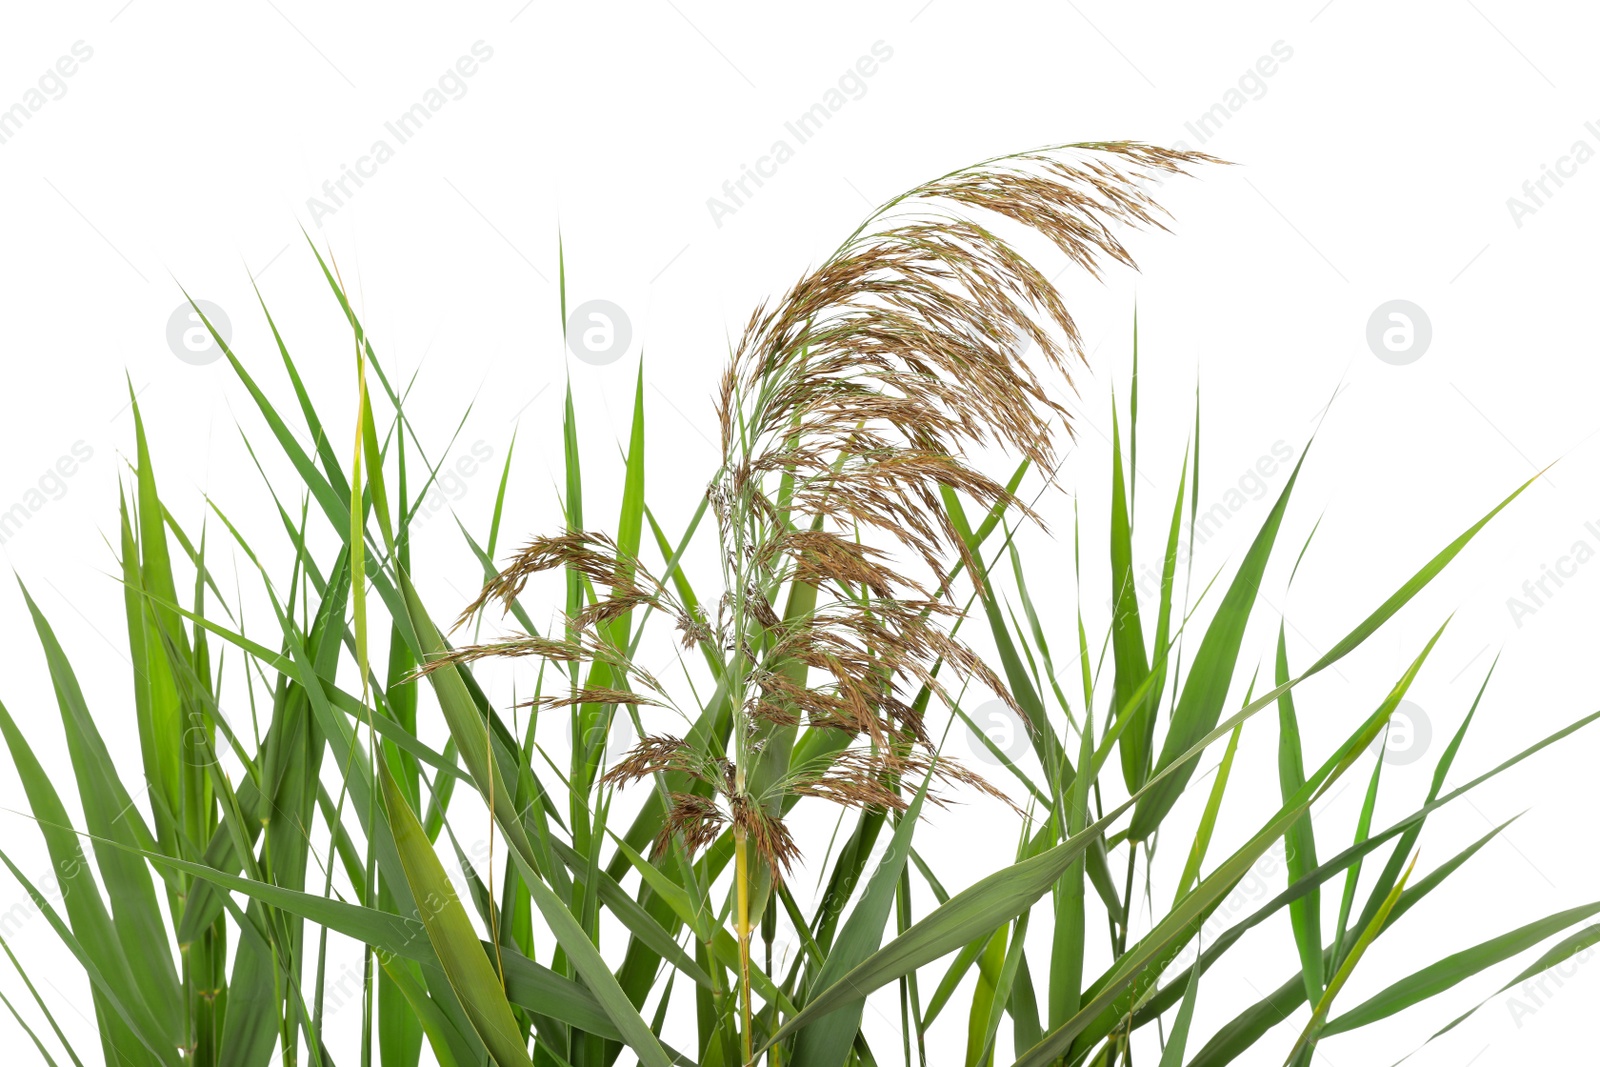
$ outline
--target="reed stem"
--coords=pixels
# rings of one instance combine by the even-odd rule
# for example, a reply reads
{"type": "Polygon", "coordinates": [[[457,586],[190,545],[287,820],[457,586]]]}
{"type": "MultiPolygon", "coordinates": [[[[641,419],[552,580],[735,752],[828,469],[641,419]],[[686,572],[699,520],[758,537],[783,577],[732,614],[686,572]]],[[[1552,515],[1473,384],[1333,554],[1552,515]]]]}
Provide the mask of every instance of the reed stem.
{"type": "Polygon", "coordinates": [[[746,832],[743,827],[736,824],[734,828],[736,869],[737,925],[741,975],[740,994],[743,1058],[745,1065],[753,1061],[749,958],[751,927],[749,913],[749,874],[746,839],[746,832]]]}

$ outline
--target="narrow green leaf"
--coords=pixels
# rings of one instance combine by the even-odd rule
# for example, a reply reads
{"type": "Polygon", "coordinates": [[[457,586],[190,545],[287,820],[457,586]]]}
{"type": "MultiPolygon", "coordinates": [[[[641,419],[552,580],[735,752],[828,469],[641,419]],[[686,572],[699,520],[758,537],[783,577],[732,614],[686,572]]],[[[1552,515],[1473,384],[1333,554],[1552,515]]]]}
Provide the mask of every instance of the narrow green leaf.
{"type": "Polygon", "coordinates": [[[1149,694],[1136,705],[1130,706],[1129,696],[1144,683],[1149,671],[1133,567],[1130,515],[1122,463],[1122,445],[1115,408],[1113,404],[1110,558],[1113,589],[1113,617],[1110,631],[1115,670],[1113,681],[1113,707],[1132,717],[1132,723],[1122,734],[1120,753],[1124,781],[1129,792],[1140,788],[1148,770],[1149,753],[1145,744],[1151,702],[1149,694]]]}
{"type": "Polygon", "coordinates": [[[1355,1008],[1328,1023],[1324,1033],[1335,1034],[1370,1024],[1447,990],[1488,968],[1531,948],[1547,938],[1600,913],[1600,900],[1558,912],[1443,958],[1394,983],[1355,1008]]]}
{"type": "MultiPolygon", "coordinates": [[[[1497,996],[1538,976],[1600,943],[1600,923],[1583,928],[1558,942],[1498,990],[1497,996]]],[[[1433,1035],[1425,1045],[1453,1029],[1495,998],[1491,997],[1482,1001],[1467,1012],[1459,1016],[1433,1035]]]]}
{"type": "Polygon", "coordinates": [[[1230,737],[1210,792],[1174,897],[1174,905],[1180,900],[1200,878],[1200,870],[1211,841],[1223,797],[1230,777],[1234,758],[1242,731],[1242,723],[1235,727],[1230,737]]]}
{"type": "Polygon", "coordinates": [[[1337,969],[1296,1044],[1291,1050],[1285,1065],[1292,1064],[1302,1050],[1315,1044],[1324,1029],[1324,1022],[1338,993],[1347,982],[1353,970],[1382,929],[1395,905],[1404,891],[1405,885],[1416,862],[1414,858],[1371,922],[1363,929],[1349,952],[1337,969]]]}
{"type": "Polygon", "coordinates": [[[390,774],[386,762],[379,761],[378,776],[389,821],[408,884],[419,907],[419,917],[449,981],[474,1028],[499,1067],[532,1064],[505,995],[502,979],[485,953],[454,888],[415,815],[390,774]]]}
{"type": "Polygon", "coordinates": [[[1196,967],[1191,970],[1185,993],[1161,1058],[1158,1067],[1182,1067],[1183,1060],[1197,996],[1201,968],[1196,967]]]}
{"type": "MultiPolygon", "coordinates": [[[[846,980],[851,970],[879,949],[899,880],[910,851],[910,844],[932,777],[931,769],[907,810],[901,814],[884,856],[875,867],[860,898],[833,942],[813,987],[813,997],[846,980]]],[[[860,1027],[864,1003],[858,1000],[844,1003],[833,1013],[817,1013],[809,1025],[797,1031],[791,1064],[795,1067],[835,1067],[844,1059],[860,1027]]]]}
{"type": "MultiPolygon", "coordinates": [[[[1241,564],[1201,642],[1174,711],[1169,731],[1155,766],[1163,769],[1215,725],[1227,697],[1245,630],[1286,509],[1306,455],[1304,451],[1241,564]]],[[[1129,831],[1130,839],[1143,841],[1157,828],[1183,792],[1195,769],[1191,763],[1142,800],[1135,812],[1129,831]]]]}
{"type": "MultiPolygon", "coordinates": [[[[1290,905],[1291,925],[1302,963],[1309,1003],[1317,1003],[1323,992],[1321,913],[1320,892],[1314,890],[1290,905]]],[[[1304,775],[1300,731],[1292,694],[1286,690],[1278,699],[1279,725],[1278,765],[1281,796],[1286,799],[1304,784],[1304,775]]],[[[1308,816],[1294,824],[1285,837],[1287,879],[1291,885],[1317,867],[1312,819],[1308,816]]],[[[1284,625],[1280,622],[1275,665],[1275,683],[1282,686],[1289,678],[1284,625]]]]}
{"type": "MultiPolygon", "coordinates": [[[[671,1061],[635,1006],[626,997],[592,940],[565,904],[546,883],[502,775],[491,759],[485,736],[483,715],[469,692],[458,667],[452,664],[431,671],[428,676],[462,757],[513,850],[512,855],[536,905],[555,936],[628,1045],[646,1067],[671,1067],[671,1061]]],[[[443,642],[407,575],[397,575],[410,619],[428,663],[445,653],[443,642]]]]}

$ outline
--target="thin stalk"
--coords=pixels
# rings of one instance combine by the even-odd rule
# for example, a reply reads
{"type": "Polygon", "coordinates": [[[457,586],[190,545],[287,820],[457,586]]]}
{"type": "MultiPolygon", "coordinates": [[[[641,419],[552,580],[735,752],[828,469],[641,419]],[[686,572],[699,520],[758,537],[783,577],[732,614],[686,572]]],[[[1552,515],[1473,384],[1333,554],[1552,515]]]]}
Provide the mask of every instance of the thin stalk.
{"type": "Polygon", "coordinates": [[[742,826],[736,825],[734,830],[736,867],[737,921],[741,975],[740,1005],[742,1017],[742,1032],[743,1062],[748,1065],[753,1058],[751,1024],[751,1010],[749,953],[751,929],[749,917],[749,876],[746,837],[746,832],[742,826]]]}
{"type": "Polygon", "coordinates": [[[1119,934],[1116,954],[1119,958],[1125,953],[1131,919],[1131,898],[1137,854],[1136,847],[1132,841],[1128,842],[1129,852],[1122,906],[1123,919],[1119,934]]]}
{"type": "MultiPolygon", "coordinates": [[[[1128,843],[1129,853],[1122,904],[1123,921],[1121,927],[1117,952],[1119,958],[1125,954],[1131,925],[1132,913],[1131,906],[1138,847],[1131,839],[1128,843]]],[[[1131,1067],[1131,1027],[1122,1034],[1120,1041],[1122,1047],[1124,1067],[1131,1067]]],[[[1108,1058],[1108,1063],[1115,1058],[1115,1049],[1108,1058]]]]}

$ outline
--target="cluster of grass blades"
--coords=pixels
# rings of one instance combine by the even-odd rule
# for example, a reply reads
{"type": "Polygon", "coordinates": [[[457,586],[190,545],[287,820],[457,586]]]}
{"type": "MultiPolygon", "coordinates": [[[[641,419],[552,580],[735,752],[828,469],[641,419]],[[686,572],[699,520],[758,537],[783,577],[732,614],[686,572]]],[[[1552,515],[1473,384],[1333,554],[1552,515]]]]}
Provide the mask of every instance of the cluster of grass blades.
{"type": "MultiPolygon", "coordinates": [[[[1373,944],[1505,828],[1434,866],[1417,867],[1416,844],[1434,812],[1600,716],[1584,718],[1446,791],[1476,700],[1438,761],[1424,805],[1385,828],[1373,825],[1382,761],[1374,762],[1355,834],[1313,822],[1312,805],[1369,754],[1439,635],[1318,764],[1302,750],[1293,689],[1354,651],[1429,584],[1524,487],[1493,506],[1312,665],[1292,668],[1280,628],[1271,688],[1257,695],[1242,646],[1300,469],[1298,464],[1233,573],[1191,593],[1178,559],[1199,503],[1199,412],[1168,525],[1153,632],[1134,589],[1132,482],[1136,472],[1137,350],[1126,449],[1117,423],[1109,488],[1113,620],[1097,658],[1084,623],[1052,635],[1035,609],[1012,528],[1037,518],[1025,495],[1053,481],[1062,413],[1037,373],[1062,376],[1081,355],[1076,325],[1046,278],[1002,237],[993,217],[1034,229],[1082,267],[1129,259],[1113,228],[1160,223],[1142,182],[1208,159],[1129,144],[1095,144],[998,159],[942,177],[891,201],[778,303],[753,315],[720,390],[721,464],[687,529],[672,537],[648,505],[641,366],[615,527],[587,526],[574,403],[565,403],[562,525],[496,564],[511,452],[486,533],[460,529],[485,588],[459,622],[499,605],[519,632],[455,644],[416,587],[439,564],[412,556],[411,527],[438,471],[333,269],[317,261],[354,334],[357,428],[348,449],[334,443],[275,324],[271,332],[298,411],[281,413],[256,379],[270,358],[222,349],[277,449],[302,483],[276,500],[281,529],[245,532],[214,501],[197,537],[162,496],[136,401],[136,446],[118,544],[142,767],[117,767],[45,615],[27,599],[55,688],[73,774],[69,798],[2,705],[0,728],[62,888],[49,896],[0,853],[88,979],[101,1059],[130,1067],[293,1064],[602,1067],[611,1064],[817,1067],[954,1062],[945,1014],[968,995],[965,1064],[1068,1065],[1100,1065],[1140,1062],[1221,1066],[1245,1054],[1306,1065],[1320,1041],[1402,1011],[1544,944],[1518,982],[1600,941],[1599,901],[1535,920],[1420,968],[1358,1005],[1338,996],[1373,944]],[[994,753],[1028,808],[1014,862],[947,893],[938,850],[916,844],[927,805],[995,787],[941,753],[935,719],[971,725],[961,700],[968,682],[1007,701],[1027,725],[1038,774],[994,753]],[[1257,1004],[1220,1026],[1195,1020],[1206,972],[1249,930],[1286,914],[1300,967],[1257,1004]],[[1244,727],[1269,707],[1278,713],[1280,803],[1230,855],[1211,850],[1244,727]],[[787,820],[797,804],[838,804],[842,827],[807,901],[786,875],[807,863],[787,820]],[[359,1037],[346,1048],[328,1036],[331,940],[362,946],[359,1037]],[[251,637],[209,565],[221,535],[255,568],[273,623],[251,637]],[[1217,932],[1207,924],[1242,879],[1281,840],[1289,874],[1281,892],[1217,932]],[[1194,787],[1200,755],[1224,747],[1195,832],[1158,851],[1161,828],[1194,787]],[[525,675],[526,727],[491,700],[473,670],[496,658],[525,675]],[[669,685],[636,661],[652,624],[699,662],[669,685]],[[865,997],[893,989],[904,1031],[898,1047],[872,1047],[862,1030],[865,997]],[[566,583],[559,623],[541,633],[523,596],[545,570],[566,583]],[[225,666],[252,703],[252,735],[233,730],[219,710],[225,666]],[[482,872],[457,835],[463,818],[489,820],[496,864],[482,872]],[[1182,870],[1169,905],[1134,897],[1160,856],[1182,870]],[[538,722],[565,720],[573,742],[564,768],[538,742],[538,722]],[[271,574],[251,544],[283,535],[292,549],[290,574],[271,574]],[[1019,463],[1003,483],[968,461],[994,444],[1019,463]],[[695,537],[714,537],[715,575],[687,573],[695,537]],[[609,762],[607,740],[623,717],[640,743],[609,762]],[[1077,652],[1077,677],[1058,677],[1051,645],[1077,652]],[[779,937],[802,946],[794,961],[773,963],[779,937]],[[985,634],[982,654],[960,636],[966,626],[985,634]]],[[[64,1027],[8,948],[32,1002],[5,1004],[48,1064],[94,1060],[81,1034],[64,1027]]]]}

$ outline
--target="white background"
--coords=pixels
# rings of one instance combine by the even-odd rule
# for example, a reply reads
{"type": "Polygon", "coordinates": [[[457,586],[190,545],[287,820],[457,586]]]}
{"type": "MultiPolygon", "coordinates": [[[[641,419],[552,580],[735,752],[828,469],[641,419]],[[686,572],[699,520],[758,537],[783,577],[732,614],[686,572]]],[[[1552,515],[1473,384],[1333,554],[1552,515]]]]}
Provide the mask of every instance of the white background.
{"type": "MultiPolygon", "coordinates": [[[[1411,695],[1433,724],[1433,749],[1418,763],[1388,767],[1380,827],[1416,806],[1433,762],[1498,652],[1501,664],[1451,778],[1457,784],[1592,707],[1598,565],[1584,565],[1532,613],[1516,619],[1507,603],[1581,541],[1600,549],[1591,260],[1600,165],[1582,165],[1537,205],[1521,189],[1583,141],[1600,150],[1592,10],[1489,0],[1199,5],[906,2],[789,7],[659,0],[608,6],[506,3],[332,5],[256,0],[230,5],[115,0],[8,9],[0,39],[0,109],[12,106],[80,40],[93,54],[0,149],[5,382],[0,434],[0,511],[22,502],[30,516],[2,547],[73,655],[102,728],[134,778],[138,764],[114,557],[117,487],[133,445],[127,383],[138,391],[165,497],[183,523],[199,528],[206,496],[284,559],[271,504],[235,428],[262,437],[260,418],[224,362],[195,367],[176,358],[165,337],[182,286],[226,309],[237,349],[277,399],[292,404],[249,284],[252,273],[340,441],[354,405],[349,340],[299,229],[336,256],[381,354],[403,379],[418,374],[412,418],[441,453],[467,404],[475,406],[450,456],[481,440],[494,458],[447,502],[480,535],[512,430],[520,430],[505,538],[556,526],[562,384],[571,373],[594,515],[612,516],[638,355],[644,351],[651,503],[669,531],[681,531],[715,462],[710,395],[730,344],[754,306],[824,257],[876,202],[966,162],[1048,143],[1125,138],[1202,148],[1238,163],[1163,188],[1174,231],[1131,238],[1143,272],[1061,280],[1094,354],[1078,378],[1079,441],[1061,480],[1082,495],[1087,614],[1103,626],[1110,388],[1126,398],[1134,299],[1141,337],[1140,560],[1155,563],[1200,377],[1203,401],[1203,507],[1217,502],[1280,440],[1298,451],[1328,398],[1341,389],[1308,459],[1244,657],[1267,657],[1282,610],[1295,664],[1311,662],[1443,545],[1544,464],[1560,460],[1422,599],[1299,699],[1312,764],[1370,710],[1447,614],[1455,617],[1411,695]],[[309,203],[453,66],[481,40],[493,57],[335,213],[318,220],[309,203]],[[760,157],[878,41],[893,53],[824,127],[733,213],[715,219],[706,202],[760,157]],[[569,307],[602,298],[627,309],[635,340],[625,359],[597,368],[564,355],[556,284],[558,234],[565,244],[569,307]],[[1372,310],[1395,298],[1416,302],[1432,321],[1431,347],[1405,367],[1379,361],[1364,338],[1372,310]],[[78,441],[93,453],[34,510],[29,492],[78,441]],[[1293,52],[1269,77],[1231,89],[1279,42],[1293,52]],[[1320,514],[1323,525],[1289,594],[1287,565],[1320,514]],[[1243,100],[1203,144],[1184,124],[1243,100]]],[[[1340,999],[1346,1009],[1435,956],[1600,894],[1592,841],[1594,734],[1587,734],[1457,804],[1423,840],[1422,871],[1519,810],[1531,811],[1375,948],[1340,999]]],[[[1592,1057],[1593,968],[1584,968],[1517,1020],[1506,995],[1412,1063],[1580,1062],[1592,1057]]],[[[69,771],[47,675],[18,590],[0,584],[1,698],[64,782],[69,771]]],[[[1206,1035],[1295,969],[1286,915],[1253,934],[1201,988],[1199,1026],[1206,1035]]],[[[972,803],[939,815],[922,844],[953,890],[1009,857],[1017,822],[998,806],[972,803]]],[[[1393,1060],[1514,974],[1513,966],[1361,1034],[1327,1041],[1318,1062],[1342,1066],[1393,1060]]],[[[1054,492],[1042,502],[1056,539],[1030,534],[1030,586],[1069,647],[1071,498],[1054,492]]],[[[1275,792],[1275,728],[1265,715],[1245,734],[1217,848],[1236,843],[1275,792]]],[[[443,514],[426,531],[429,594],[444,615],[472,592],[477,571],[443,514]]],[[[37,918],[11,940],[68,1020],[87,987],[37,918]]],[[[1235,563],[1271,503],[1249,499],[1198,556],[1196,575],[1235,563]]],[[[1325,853],[1348,841],[1368,760],[1326,814],[1325,853]]],[[[26,870],[49,868],[32,826],[5,814],[0,839],[26,870]]],[[[1280,1063],[1301,1023],[1297,1017],[1245,1060],[1280,1063]]],[[[889,999],[868,1024],[883,1054],[898,1048],[889,999]]],[[[14,1056],[32,1057],[8,1016],[0,1031],[14,1056]]],[[[26,806],[7,763],[0,804],[26,806]]],[[[952,1050],[964,1031],[964,1008],[942,1020],[952,1050]]],[[[7,881],[0,912],[24,897],[7,881]]]]}

